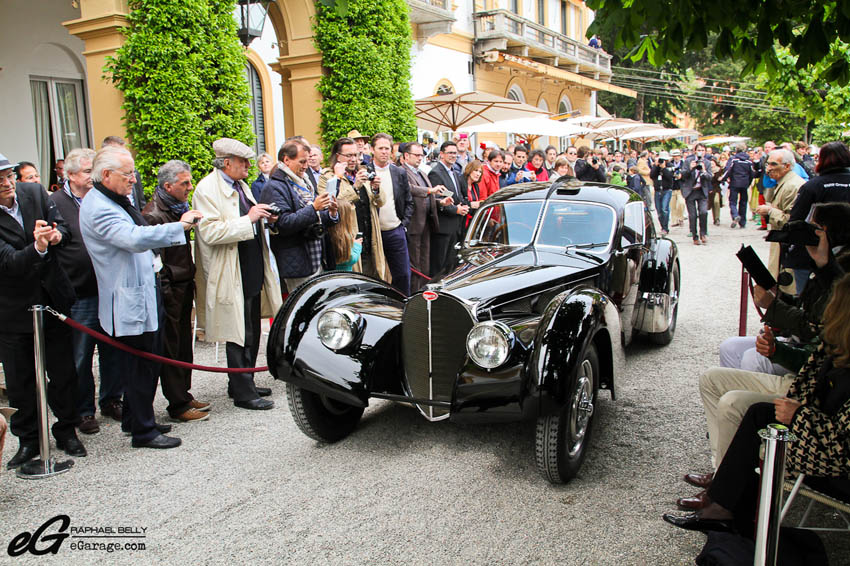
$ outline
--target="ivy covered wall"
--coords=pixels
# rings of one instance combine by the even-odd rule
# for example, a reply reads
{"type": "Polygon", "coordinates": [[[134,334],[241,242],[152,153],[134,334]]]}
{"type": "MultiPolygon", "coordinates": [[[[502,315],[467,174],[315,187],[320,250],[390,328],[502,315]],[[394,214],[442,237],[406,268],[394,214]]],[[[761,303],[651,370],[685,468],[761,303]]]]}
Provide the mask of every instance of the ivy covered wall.
{"type": "Polygon", "coordinates": [[[196,183],[212,170],[212,142],[219,137],[232,137],[251,146],[254,138],[249,109],[250,94],[244,71],[246,58],[236,34],[236,24],[232,14],[236,0],[131,0],[126,42],[104,69],[124,95],[125,126],[148,194],[155,188],[157,168],[170,159],[180,159],[190,163],[196,183]]]}
{"type": "Polygon", "coordinates": [[[323,98],[321,117],[322,142],[328,148],[340,137],[355,129],[368,136],[381,132],[389,133],[398,141],[415,141],[417,132],[412,98],[409,86],[411,35],[407,4],[405,0],[349,0],[346,4],[335,2],[317,2],[314,36],[326,73],[319,83],[319,91],[323,98]]]}

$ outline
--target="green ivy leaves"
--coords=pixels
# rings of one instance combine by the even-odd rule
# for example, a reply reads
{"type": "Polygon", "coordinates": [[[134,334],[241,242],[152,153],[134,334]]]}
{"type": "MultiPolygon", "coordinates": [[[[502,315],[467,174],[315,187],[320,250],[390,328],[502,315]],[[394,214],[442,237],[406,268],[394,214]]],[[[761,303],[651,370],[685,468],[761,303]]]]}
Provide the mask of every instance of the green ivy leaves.
{"type": "Polygon", "coordinates": [[[232,15],[236,0],[132,0],[126,42],[108,62],[104,71],[124,95],[125,127],[136,154],[136,166],[141,173],[148,195],[155,189],[157,168],[170,159],[180,159],[190,163],[196,182],[212,169],[212,142],[219,137],[230,137],[251,144],[253,140],[249,105],[250,94],[244,72],[245,56],[236,34],[236,25],[232,15]]]}
{"type": "Polygon", "coordinates": [[[343,4],[340,0],[320,0],[314,25],[315,43],[322,55],[322,62],[327,72],[320,81],[318,89],[323,98],[321,113],[322,140],[327,149],[340,137],[355,128],[365,135],[385,132],[400,140],[414,140],[417,134],[413,102],[409,87],[411,36],[406,0],[388,0],[381,2],[366,0],[349,0],[343,4]]]}

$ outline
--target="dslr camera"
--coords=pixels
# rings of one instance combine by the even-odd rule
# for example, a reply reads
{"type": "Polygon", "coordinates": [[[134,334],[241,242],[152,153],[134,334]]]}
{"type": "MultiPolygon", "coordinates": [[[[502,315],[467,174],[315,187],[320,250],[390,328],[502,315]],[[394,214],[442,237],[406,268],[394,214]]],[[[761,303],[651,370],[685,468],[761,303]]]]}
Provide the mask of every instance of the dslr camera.
{"type": "Polygon", "coordinates": [[[305,239],[312,240],[317,240],[323,238],[325,233],[325,229],[322,223],[315,223],[310,226],[304,230],[303,235],[305,239]]]}
{"type": "Polygon", "coordinates": [[[695,169],[699,171],[703,170],[703,163],[701,162],[697,162],[695,169]]]}
{"type": "Polygon", "coordinates": [[[598,165],[598,159],[597,157],[593,157],[592,160],[592,164],[596,165],[597,163],[598,165]]]}
{"type": "Polygon", "coordinates": [[[810,246],[817,246],[819,243],[819,238],[815,232],[817,227],[803,220],[795,220],[787,223],[779,230],[771,230],[765,239],[770,242],[774,242],[797,245],[810,246]]]}
{"type": "Polygon", "coordinates": [[[282,211],[276,204],[272,203],[268,203],[267,208],[268,212],[273,216],[280,216],[282,213],[282,211]]]}

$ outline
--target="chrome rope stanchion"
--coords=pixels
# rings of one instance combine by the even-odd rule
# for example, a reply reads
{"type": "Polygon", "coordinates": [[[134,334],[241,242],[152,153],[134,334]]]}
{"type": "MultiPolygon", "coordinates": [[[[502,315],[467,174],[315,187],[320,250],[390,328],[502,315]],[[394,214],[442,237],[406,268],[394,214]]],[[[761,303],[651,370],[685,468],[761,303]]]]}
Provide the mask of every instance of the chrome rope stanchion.
{"type": "Polygon", "coordinates": [[[760,430],[758,434],[764,440],[764,462],[762,467],[760,496],[757,521],[754,566],[776,566],[782,506],[787,444],[797,440],[796,436],[783,424],[770,424],[767,428],[760,430]]]}
{"type": "Polygon", "coordinates": [[[57,461],[50,455],[48,408],[47,399],[47,380],[45,364],[46,354],[45,347],[43,314],[45,307],[41,305],[35,305],[30,309],[33,313],[34,345],[34,354],[35,358],[37,406],[39,415],[39,430],[40,458],[23,464],[16,472],[17,477],[27,479],[40,479],[67,472],[74,464],[73,460],[57,461]]]}

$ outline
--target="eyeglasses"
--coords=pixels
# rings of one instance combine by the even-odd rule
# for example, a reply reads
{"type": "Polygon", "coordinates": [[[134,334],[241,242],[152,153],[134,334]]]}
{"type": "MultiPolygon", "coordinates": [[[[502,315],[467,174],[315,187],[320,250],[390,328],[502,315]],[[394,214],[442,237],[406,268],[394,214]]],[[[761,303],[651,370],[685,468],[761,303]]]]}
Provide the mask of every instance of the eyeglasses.
{"type": "Polygon", "coordinates": [[[8,174],[4,174],[0,173],[0,181],[15,181],[17,177],[16,173],[14,171],[10,171],[8,174]]]}
{"type": "Polygon", "coordinates": [[[781,165],[781,163],[773,161],[766,162],[768,166],[775,167],[781,165]]]}
{"type": "Polygon", "coordinates": [[[356,153],[350,153],[346,154],[338,153],[339,156],[345,159],[352,159],[357,157],[359,155],[356,153]]]}
{"type": "Polygon", "coordinates": [[[126,178],[127,179],[135,180],[135,171],[129,173],[118,170],[109,170],[116,174],[120,175],[126,178]]]}

